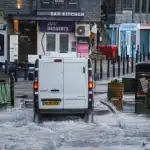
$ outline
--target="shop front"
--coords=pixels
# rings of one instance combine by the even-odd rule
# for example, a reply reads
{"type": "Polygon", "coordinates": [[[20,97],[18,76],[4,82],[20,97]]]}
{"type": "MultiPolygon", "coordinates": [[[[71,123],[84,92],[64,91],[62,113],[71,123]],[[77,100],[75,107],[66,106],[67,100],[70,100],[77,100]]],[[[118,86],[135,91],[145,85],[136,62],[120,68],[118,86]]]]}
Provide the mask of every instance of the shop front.
{"type": "Polygon", "coordinates": [[[5,62],[5,61],[7,58],[7,31],[6,24],[4,23],[0,23],[0,62],[5,62]]]}
{"type": "Polygon", "coordinates": [[[37,41],[38,47],[37,45],[38,51],[37,49],[38,54],[43,54],[50,55],[50,54],[58,52],[59,53],[65,53],[69,52],[76,51],[76,45],[75,28],[75,22],[71,21],[39,21],[38,24],[38,28],[37,41]]]}

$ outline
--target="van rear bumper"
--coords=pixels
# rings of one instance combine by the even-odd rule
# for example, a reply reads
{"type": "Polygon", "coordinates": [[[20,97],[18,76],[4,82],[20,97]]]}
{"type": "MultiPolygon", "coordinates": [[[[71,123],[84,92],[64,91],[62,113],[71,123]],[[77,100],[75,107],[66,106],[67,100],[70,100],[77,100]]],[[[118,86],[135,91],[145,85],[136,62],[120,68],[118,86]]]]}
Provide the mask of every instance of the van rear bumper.
{"type": "Polygon", "coordinates": [[[59,114],[57,115],[62,114],[66,115],[64,114],[68,115],[66,114],[72,115],[81,114],[85,114],[91,111],[88,109],[64,109],[66,110],[62,109],[39,109],[39,113],[42,114],[59,114]]]}

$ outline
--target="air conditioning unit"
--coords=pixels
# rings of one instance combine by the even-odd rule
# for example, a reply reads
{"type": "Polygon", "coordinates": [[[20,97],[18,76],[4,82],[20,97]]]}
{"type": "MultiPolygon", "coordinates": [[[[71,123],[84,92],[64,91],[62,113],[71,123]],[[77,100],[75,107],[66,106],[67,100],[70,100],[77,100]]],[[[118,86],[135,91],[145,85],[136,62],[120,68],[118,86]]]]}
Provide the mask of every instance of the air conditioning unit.
{"type": "Polygon", "coordinates": [[[76,24],[75,31],[75,36],[78,37],[89,37],[90,35],[90,24],[76,24]]]}

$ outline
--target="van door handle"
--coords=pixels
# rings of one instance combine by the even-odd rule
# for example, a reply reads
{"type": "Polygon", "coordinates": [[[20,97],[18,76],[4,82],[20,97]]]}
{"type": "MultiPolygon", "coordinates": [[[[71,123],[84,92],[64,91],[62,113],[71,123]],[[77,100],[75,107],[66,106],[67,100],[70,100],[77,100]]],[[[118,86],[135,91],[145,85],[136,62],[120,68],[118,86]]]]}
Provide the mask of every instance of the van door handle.
{"type": "Polygon", "coordinates": [[[83,72],[85,75],[85,67],[83,67],[83,72]]]}
{"type": "Polygon", "coordinates": [[[52,89],[51,92],[59,92],[59,89],[52,89]]]}

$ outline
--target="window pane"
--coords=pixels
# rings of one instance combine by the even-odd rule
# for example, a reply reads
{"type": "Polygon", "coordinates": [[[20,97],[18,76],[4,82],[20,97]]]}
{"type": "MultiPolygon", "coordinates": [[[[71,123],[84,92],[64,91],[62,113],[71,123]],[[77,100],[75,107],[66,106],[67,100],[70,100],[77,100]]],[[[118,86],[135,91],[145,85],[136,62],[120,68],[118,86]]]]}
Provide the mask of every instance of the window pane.
{"type": "Polygon", "coordinates": [[[67,0],[67,8],[71,9],[75,9],[78,8],[78,0],[67,0]]]}
{"type": "Polygon", "coordinates": [[[132,8],[132,0],[123,0],[123,8],[132,8]]]}
{"type": "Polygon", "coordinates": [[[69,52],[68,51],[69,37],[69,35],[67,34],[60,34],[60,52],[63,53],[69,52]]]}
{"type": "Polygon", "coordinates": [[[121,9],[121,0],[116,0],[116,11],[121,11],[122,7],[121,9]]]}
{"type": "Polygon", "coordinates": [[[149,1],[148,12],[150,12],[150,0],[149,1]]]}
{"type": "Polygon", "coordinates": [[[56,35],[54,34],[47,34],[47,51],[53,51],[54,53],[55,49],[55,43],[56,35]]]}
{"type": "Polygon", "coordinates": [[[146,13],[146,8],[147,4],[146,6],[147,2],[146,1],[148,0],[142,0],[142,12],[145,13],[146,13]]]}
{"type": "Polygon", "coordinates": [[[56,9],[59,8],[57,9],[65,8],[65,0],[54,0],[54,8],[56,9]]]}
{"type": "Polygon", "coordinates": [[[44,9],[48,8],[46,9],[51,8],[52,8],[52,4],[53,4],[52,0],[40,0],[41,6],[41,8],[46,8],[44,9]]]}
{"type": "Polygon", "coordinates": [[[115,12],[115,0],[107,0],[107,10],[108,14],[114,14],[115,12]]]}
{"type": "Polygon", "coordinates": [[[0,34],[0,56],[4,56],[4,35],[2,34],[0,34]]]}
{"type": "Polygon", "coordinates": [[[135,0],[135,12],[138,13],[140,12],[140,0],[135,0]]]}

